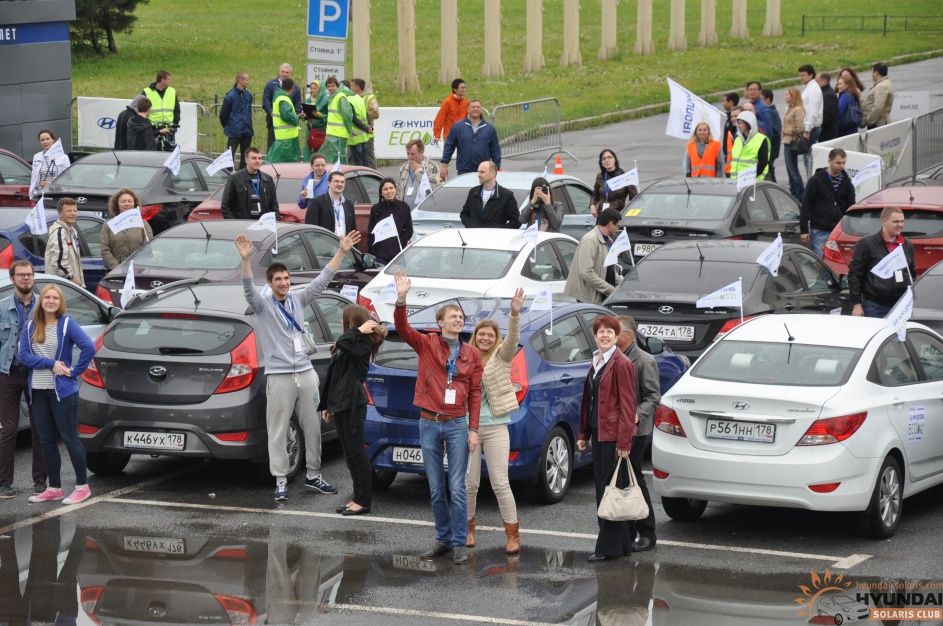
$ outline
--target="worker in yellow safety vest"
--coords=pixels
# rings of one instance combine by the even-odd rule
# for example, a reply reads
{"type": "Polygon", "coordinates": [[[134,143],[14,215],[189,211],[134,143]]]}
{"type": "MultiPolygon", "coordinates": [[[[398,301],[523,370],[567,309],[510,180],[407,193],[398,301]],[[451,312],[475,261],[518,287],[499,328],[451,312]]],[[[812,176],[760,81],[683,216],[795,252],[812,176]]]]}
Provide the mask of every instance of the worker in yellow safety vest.
{"type": "Polygon", "coordinates": [[[730,162],[730,178],[736,179],[740,171],[756,166],[756,179],[761,182],[769,172],[770,143],[768,138],[759,131],[755,113],[748,111],[744,111],[739,114],[737,121],[739,132],[734,142],[730,162]]]}
{"type": "Polygon", "coordinates": [[[357,119],[350,99],[354,94],[346,80],[340,84],[335,77],[331,76],[325,81],[329,92],[332,96],[328,109],[326,128],[326,139],[322,149],[329,164],[339,161],[343,164],[347,163],[347,148],[349,139],[354,133],[354,126],[366,132],[370,130],[362,121],[357,119]]]}
{"type": "Polygon", "coordinates": [[[275,141],[271,146],[265,160],[269,163],[280,163],[297,162],[301,160],[300,146],[298,142],[299,132],[299,117],[295,110],[294,103],[290,95],[293,91],[295,86],[291,78],[282,79],[281,87],[275,90],[272,105],[272,118],[275,141]]]}
{"type": "Polygon", "coordinates": [[[351,80],[351,90],[363,99],[365,105],[366,115],[365,122],[371,130],[367,133],[368,138],[364,146],[363,165],[375,169],[377,168],[373,127],[374,127],[374,121],[379,118],[380,113],[376,95],[367,89],[366,83],[363,79],[355,78],[351,80]]]}

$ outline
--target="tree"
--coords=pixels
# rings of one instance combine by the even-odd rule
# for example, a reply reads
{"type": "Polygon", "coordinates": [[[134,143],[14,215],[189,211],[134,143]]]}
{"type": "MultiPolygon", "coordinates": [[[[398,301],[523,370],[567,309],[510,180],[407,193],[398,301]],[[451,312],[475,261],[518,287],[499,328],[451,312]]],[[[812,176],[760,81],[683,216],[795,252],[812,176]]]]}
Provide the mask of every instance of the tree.
{"type": "Polygon", "coordinates": [[[148,2],[148,0],[76,0],[76,19],[70,26],[71,34],[73,41],[82,41],[90,44],[99,56],[104,56],[104,50],[102,44],[103,37],[107,40],[108,50],[112,53],[118,53],[114,33],[131,33],[137,18],[133,13],[139,4],[148,2]]]}

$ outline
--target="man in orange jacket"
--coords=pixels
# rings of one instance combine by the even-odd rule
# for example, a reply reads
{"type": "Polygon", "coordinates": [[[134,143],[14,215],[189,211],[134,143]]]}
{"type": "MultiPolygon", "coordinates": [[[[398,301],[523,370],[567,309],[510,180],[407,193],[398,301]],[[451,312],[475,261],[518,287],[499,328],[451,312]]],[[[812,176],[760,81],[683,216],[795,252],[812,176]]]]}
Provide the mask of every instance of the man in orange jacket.
{"type": "Polygon", "coordinates": [[[468,101],[465,96],[466,90],[466,85],[462,78],[457,78],[451,82],[452,93],[444,99],[434,121],[433,130],[433,143],[443,140],[447,137],[453,124],[467,117],[468,101]]]}

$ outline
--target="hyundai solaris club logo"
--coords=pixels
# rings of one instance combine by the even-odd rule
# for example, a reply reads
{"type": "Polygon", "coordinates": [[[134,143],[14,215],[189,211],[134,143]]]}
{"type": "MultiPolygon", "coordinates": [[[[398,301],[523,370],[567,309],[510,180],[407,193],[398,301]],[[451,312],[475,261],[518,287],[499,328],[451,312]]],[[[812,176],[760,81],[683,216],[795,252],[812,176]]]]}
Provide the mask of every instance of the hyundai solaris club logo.
{"type": "Polygon", "coordinates": [[[894,582],[882,581],[854,582],[845,578],[844,574],[834,575],[828,570],[821,576],[811,571],[809,585],[800,584],[799,589],[802,595],[793,601],[803,607],[797,614],[799,618],[806,618],[810,624],[843,624],[870,621],[881,623],[885,620],[936,621],[943,620],[943,581],[900,581],[894,582]]]}

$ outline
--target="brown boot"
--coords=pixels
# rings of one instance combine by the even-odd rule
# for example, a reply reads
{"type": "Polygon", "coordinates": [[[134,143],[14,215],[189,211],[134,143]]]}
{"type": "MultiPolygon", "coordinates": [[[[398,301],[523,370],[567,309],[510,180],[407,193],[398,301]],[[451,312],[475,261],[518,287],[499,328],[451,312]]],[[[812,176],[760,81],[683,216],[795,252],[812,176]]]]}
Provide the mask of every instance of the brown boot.
{"type": "Polygon", "coordinates": [[[474,548],[476,544],[474,531],[475,533],[476,521],[474,516],[467,521],[468,526],[467,535],[466,548],[474,548]]]}
{"type": "Polygon", "coordinates": [[[504,525],[507,538],[506,553],[509,554],[518,554],[520,551],[519,528],[519,522],[509,523],[504,521],[504,525]]]}

